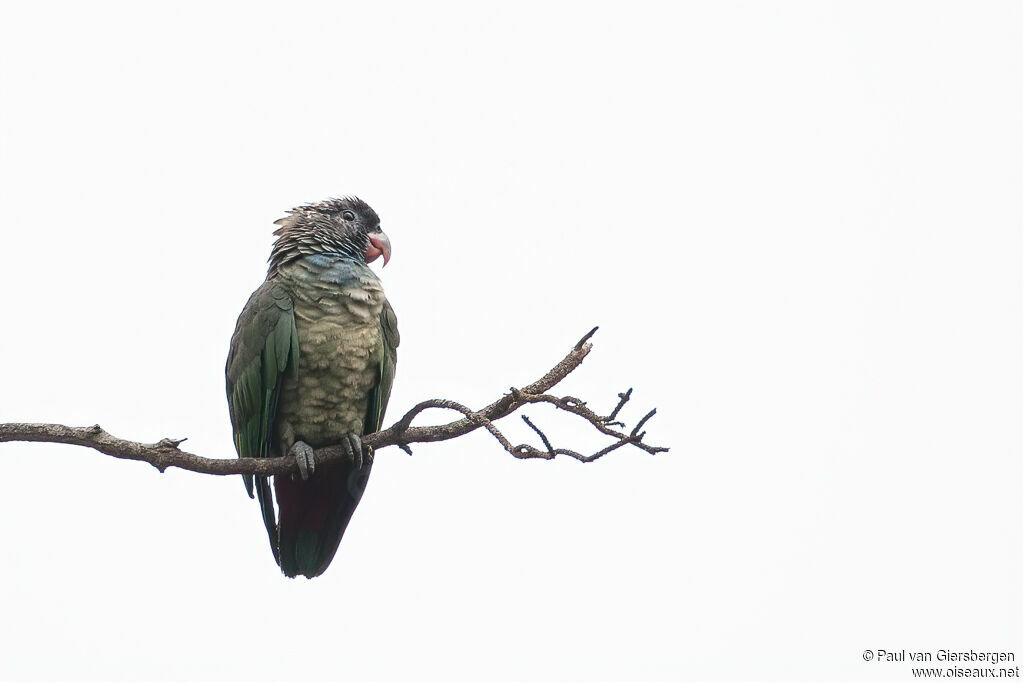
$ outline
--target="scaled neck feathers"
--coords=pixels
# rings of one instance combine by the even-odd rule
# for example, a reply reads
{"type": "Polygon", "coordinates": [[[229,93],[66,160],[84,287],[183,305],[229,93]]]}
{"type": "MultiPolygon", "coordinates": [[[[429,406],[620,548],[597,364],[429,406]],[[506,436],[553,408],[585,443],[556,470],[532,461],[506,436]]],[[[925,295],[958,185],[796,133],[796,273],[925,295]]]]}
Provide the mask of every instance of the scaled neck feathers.
{"type": "Polygon", "coordinates": [[[284,266],[300,258],[315,254],[335,255],[363,262],[367,244],[367,236],[358,232],[351,234],[340,234],[329,218],[317,212],[298,209],[289,212],[289,215],[275,222],[279,227],[274,233],[277,237],[269,256],[268,278],[276,276],[284,266]]]}

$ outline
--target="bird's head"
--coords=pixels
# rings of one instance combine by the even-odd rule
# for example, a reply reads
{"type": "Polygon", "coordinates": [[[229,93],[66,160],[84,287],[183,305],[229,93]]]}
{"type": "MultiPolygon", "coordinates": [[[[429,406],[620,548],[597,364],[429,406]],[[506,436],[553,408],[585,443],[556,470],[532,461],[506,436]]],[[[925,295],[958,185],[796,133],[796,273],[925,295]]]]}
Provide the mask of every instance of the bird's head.
{"type": "Polygon", "coordinates": [[[318,203],[297,207],[289,211],[287,216],[275,222],[279,227],[274,233],[277,237],[270,256],[271,271],[301,256],[318,253],[338,254],[369,263],[383,256],[385,266],[390,259],[391,247],[388,238],[380,228],[380,221],[375,211],[364,201],[356,197],[331,198],[318,203]]]}

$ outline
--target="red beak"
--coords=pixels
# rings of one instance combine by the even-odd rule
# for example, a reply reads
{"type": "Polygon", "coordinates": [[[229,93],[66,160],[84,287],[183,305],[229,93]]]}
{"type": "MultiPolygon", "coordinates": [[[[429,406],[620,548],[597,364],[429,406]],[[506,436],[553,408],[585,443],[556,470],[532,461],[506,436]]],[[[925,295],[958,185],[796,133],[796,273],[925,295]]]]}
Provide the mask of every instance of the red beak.
{"type": "Polygon", "coordinates": [[[367,235],[369,243],[365,253],[365,262],[370,263],[380,256],[383,256],[385,267],[390,259],[391,251],[391,246],[388,237],[382,232],[377,232],[367,235]]]}

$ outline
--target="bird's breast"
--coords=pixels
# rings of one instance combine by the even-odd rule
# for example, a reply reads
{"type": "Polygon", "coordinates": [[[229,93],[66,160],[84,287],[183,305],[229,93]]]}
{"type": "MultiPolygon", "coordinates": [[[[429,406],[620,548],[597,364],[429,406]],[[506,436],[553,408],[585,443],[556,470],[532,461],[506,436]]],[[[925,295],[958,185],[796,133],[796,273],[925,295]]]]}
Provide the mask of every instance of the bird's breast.
{"type": "Polygon", "coordinates": [[[385,298],[380,282],[365,265],[349,262],[304,259],[281,273],[292,293],[299,346],[298,377],[287,379],[282,387],[278,409],[279,433],[306,442],[315,447],[335,443],[347,432],[362,434],[369,393],[377,381],[382,349],[382,335],[379,318],[385,298]]]}

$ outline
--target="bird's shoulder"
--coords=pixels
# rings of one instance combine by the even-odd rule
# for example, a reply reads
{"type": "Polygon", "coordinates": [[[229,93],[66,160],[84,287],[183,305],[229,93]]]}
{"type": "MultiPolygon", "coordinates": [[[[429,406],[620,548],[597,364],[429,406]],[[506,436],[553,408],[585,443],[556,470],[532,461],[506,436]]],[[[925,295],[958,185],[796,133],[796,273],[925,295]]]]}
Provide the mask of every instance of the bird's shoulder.
{"type": "Polygon", "coordinates": [[[240,374],[244,366],[263,351],[266,340],[277,328],[283,318],[293,316],[294,303],[292,294],[287,284],[273,280],[267,280],[251,294],[238,318],[230,344],[226,370],[229,379],[240,374]]]}

